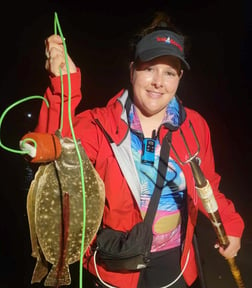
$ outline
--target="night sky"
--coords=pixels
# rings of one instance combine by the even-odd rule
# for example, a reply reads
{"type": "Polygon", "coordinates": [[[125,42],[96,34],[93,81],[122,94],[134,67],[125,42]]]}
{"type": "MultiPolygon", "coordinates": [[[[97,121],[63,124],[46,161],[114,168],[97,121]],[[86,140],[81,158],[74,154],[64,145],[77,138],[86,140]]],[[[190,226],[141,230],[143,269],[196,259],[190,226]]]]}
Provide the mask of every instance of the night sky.
{"type": "MultiPolygon", "coordinates": [[[[191,67],[189,72],[185,71],[178,94],[185,105],[198,111],[205,117],[210,127],[217,171],[222,176],[221,190],[234,201],[237,209],[244,218],[246,226],[244,237],[244,255],[251,252],[252,229],[251,224],[252,194],[250,181],[251,177],[250,164],[252,160],[250,117],[252,113],[251,90],[251,36],[252,30],[251,5],[248,0],[231,3],[227,1],[120,1],[113,4],[108,1],[80,1],[72,0],[59,1],[37,0],[28,5],[22,2],[7,4],[7,8],[1,10],[1,92],[0,113],[2,114],[9,105],[28,96],[37,95],[42,96],[48,84],[48,76],[45,70],[44,39],[54,33],[54,12],[57,12],[69,54],[82,71],[82,90],[85,100],[78,109],[83,109],[105,105],[108,99],[128,84],[128,41],[139,26],[148,21],[155,10],[166,10],[173,20],[190,39],[191,49],[187,59],[191,67]]],[[[5,283],[0,283],[0,287],[31,287],[29,283],[34,266],[30,254],[30,244],[26,212],[27,178],[26,162],[21,155],[9,152],[0,147],[1,171],[1,241],[0,247],[2,264],[1,277],[5,283]]],[[[8,147],[18,149],[18,141],[26,133],[35,127],[40,105],[40,100],[32,100],[13,108],[5,117],[1,127],[1,142],[8,147]],[[27,117],[30,112],[32,117],[27,117]]]]}

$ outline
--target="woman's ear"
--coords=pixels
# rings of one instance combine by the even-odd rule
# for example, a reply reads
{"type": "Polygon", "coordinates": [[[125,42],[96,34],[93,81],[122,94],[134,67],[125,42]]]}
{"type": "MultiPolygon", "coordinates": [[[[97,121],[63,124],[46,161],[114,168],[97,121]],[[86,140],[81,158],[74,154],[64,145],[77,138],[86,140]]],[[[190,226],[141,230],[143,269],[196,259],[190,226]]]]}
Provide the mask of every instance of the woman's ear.
{"type": "Polygon", "coordinates": [[[179,77],[180,81],[183,75],[184,71],[184,70],[181,69],[180,72],[179,77]]]}

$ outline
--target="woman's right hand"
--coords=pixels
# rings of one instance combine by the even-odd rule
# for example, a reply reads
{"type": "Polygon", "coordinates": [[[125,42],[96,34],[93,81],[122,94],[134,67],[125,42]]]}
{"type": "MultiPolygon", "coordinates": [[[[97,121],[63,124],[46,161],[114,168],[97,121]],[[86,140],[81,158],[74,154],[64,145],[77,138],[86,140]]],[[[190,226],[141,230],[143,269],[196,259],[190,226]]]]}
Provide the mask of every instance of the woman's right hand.
{"type": "MultiPolygon", "coordinates": [[[[62,75],[67,74],[67,69],[66,64],[65,53],[62,38],[58,35],[55,34],[50,36],[45,40],[45,52],[46,58],[45,67],[48,72],[53,76],[60,76],[60,69],[62,74],[62,75]]],[[[70,57],[67,55],[69,70],[70,73],[74,73],[78,71],[77,70],[76,66],[70,57]]]]}

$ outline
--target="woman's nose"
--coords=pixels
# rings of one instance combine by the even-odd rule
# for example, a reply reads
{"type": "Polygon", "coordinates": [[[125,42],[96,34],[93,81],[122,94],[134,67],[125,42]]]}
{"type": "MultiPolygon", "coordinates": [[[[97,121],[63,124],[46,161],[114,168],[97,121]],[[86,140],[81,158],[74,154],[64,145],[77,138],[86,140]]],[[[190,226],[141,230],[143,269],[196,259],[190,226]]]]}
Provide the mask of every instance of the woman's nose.
{"type": "Polygon", "coordinates": [[[160,87],[163,86],[163,81],[162,74],[158,72],[155,72],[152,79],[152,85],[156,87],[160,87]]]}

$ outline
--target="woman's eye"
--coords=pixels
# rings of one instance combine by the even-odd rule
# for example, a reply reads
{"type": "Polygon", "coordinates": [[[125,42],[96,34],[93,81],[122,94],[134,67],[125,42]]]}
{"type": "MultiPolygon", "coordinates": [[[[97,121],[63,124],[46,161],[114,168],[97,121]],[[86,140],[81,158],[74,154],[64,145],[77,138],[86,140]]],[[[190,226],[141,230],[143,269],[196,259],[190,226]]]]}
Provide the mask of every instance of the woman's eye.
{"type": "Polygon", "coordinates": [[[172,71],[167,71],[166,73],[167,75],[172,77],[176,76],[176,73],[172,71]]]}

